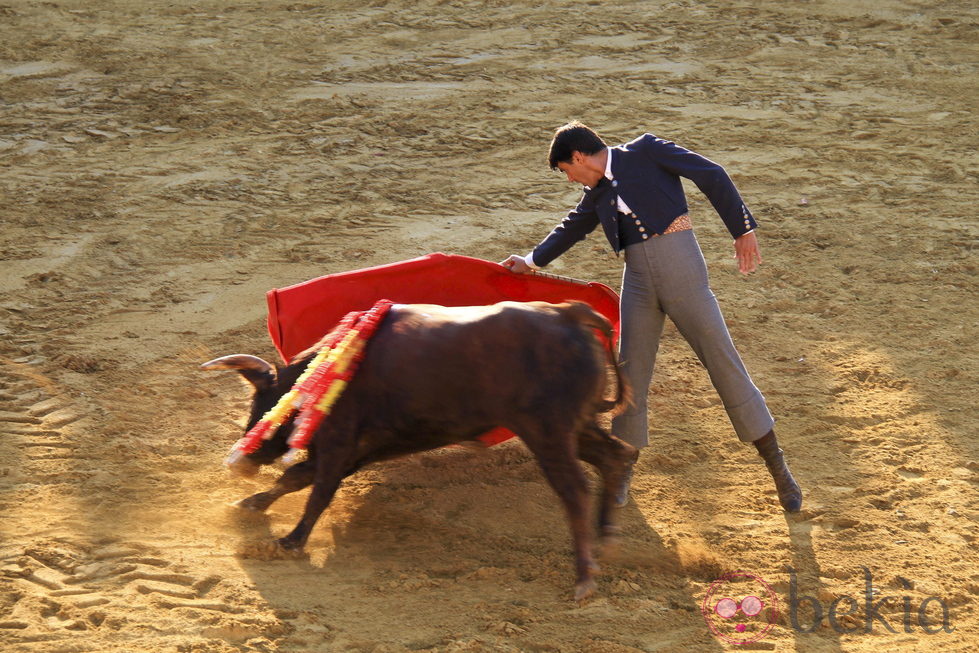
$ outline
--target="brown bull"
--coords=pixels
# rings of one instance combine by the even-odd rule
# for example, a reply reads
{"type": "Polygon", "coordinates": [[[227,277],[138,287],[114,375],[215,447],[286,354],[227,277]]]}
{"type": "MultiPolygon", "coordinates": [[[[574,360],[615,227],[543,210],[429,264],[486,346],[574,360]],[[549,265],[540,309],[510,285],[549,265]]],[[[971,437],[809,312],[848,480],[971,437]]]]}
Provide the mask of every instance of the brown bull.
{"type": "MultiPolygon", "coordinates": [[[[608,321],[583,303],[505,302],[490,306],[450,307],[431,305],[395,305],[368,344],[359,370],[311,441],[308,459],[289,467],[269,491],[258,493],[238,503],[241,507],[262,512],[281,496],[313,484],[302,518],[293,531],[276,542],[286,550],[301,550],[321,513],[329,505],[342,479],[369,463],[470,440],[501,425],[518,435],[538,460],[541,469],[566,509],[574,542],[577,568],[576,600],[585,599],[595,588],[586,478],[577,458],[594,465],[603,477],[598,527],[602,536],[614,535],[614,492],[637,455],[636,449],[609,434],[597,422],[598,413],[621,409],[629,398],[613,354],[594,333],[597,328],[611,344],[612,332],[608,321]],[[605,399],[608,362],[615,367],[618,391],[615,401],[605,399]]],[[[226,356],[201,365],[204,370],[235,369],[255,386],[248,429],[292,386],[315,352],[315,347],[279,370],[261,359],[245,355],[226,356]]],[[[293,424],[287,423],[257,451],[235,464],[238,472],[254,474],[259,465],[271,463],[285,452],[293,424]]]]}

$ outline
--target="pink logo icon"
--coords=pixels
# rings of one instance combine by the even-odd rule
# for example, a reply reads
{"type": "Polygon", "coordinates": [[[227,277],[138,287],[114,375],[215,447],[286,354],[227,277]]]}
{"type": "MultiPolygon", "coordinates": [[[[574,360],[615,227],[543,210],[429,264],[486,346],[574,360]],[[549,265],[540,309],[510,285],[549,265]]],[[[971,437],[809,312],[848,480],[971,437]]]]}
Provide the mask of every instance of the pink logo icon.
{"type": "Polygon", "coordinates": [[[768,584],[758,576],[739,571],[726,574],[712,583],[706,594],[702,607],[702,612],[709,628],[718,637],[729,642],[741,645],[760,640],[773,628],[778,617],[777,597],[768,584]]]}

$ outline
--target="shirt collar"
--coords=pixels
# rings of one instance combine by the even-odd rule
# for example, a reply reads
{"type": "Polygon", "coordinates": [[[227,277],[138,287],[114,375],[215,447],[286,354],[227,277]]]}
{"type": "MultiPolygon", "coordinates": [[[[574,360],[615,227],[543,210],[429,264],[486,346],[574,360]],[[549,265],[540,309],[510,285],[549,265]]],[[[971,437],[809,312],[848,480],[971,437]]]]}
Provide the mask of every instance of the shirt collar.
{"type": "MultiPolygon", "coordinates": [[[[606,149],[608,153],[606,165],[604,175],[604,177],[610,180],[614,180],[611,169],[612,149],[608,147],[606,149]]],[[[584,189],[592,190],[593,186],[583,185],[584,189]]]]}

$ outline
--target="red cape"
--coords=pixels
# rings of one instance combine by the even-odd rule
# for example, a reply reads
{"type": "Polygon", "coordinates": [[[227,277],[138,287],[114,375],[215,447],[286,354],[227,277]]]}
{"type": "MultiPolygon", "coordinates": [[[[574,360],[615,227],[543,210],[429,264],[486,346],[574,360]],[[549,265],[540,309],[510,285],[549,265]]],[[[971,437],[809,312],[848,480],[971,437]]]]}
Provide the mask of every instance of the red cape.
{"type": "MultiPolygon", "coordinates": [[[[617,295],[605,285],[537,274],[516,274],[496,263],[463,256],[436,253],[413,259],[375,267],[328,275],[267,293],[269,334],[280,356],[286,362],[315,343],[335,326],[346,313],[357,310],[368,310],[381,298],[400,303],[425,303],[449,306],[485,305],[505,301],[542,301],[557,303],[570,300],[584,301],[608,319],[618,333],[619,312],[617,295]]],[[[514,436],[509,430],[497,428],[479,439],[490,446],[514,436]]]]}

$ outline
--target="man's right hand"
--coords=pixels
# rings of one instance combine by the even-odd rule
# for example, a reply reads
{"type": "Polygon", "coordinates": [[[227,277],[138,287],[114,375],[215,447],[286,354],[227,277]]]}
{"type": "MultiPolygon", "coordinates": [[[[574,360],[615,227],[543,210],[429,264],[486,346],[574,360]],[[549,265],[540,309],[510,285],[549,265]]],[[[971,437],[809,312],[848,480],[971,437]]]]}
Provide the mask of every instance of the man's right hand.
{"type": "Polygon", "coordinates": [[[499,264],[516,273],[526,273],[531,272],[534,270],[526,264],[523,256],[516,255],[512,255],[499,264]]]}

